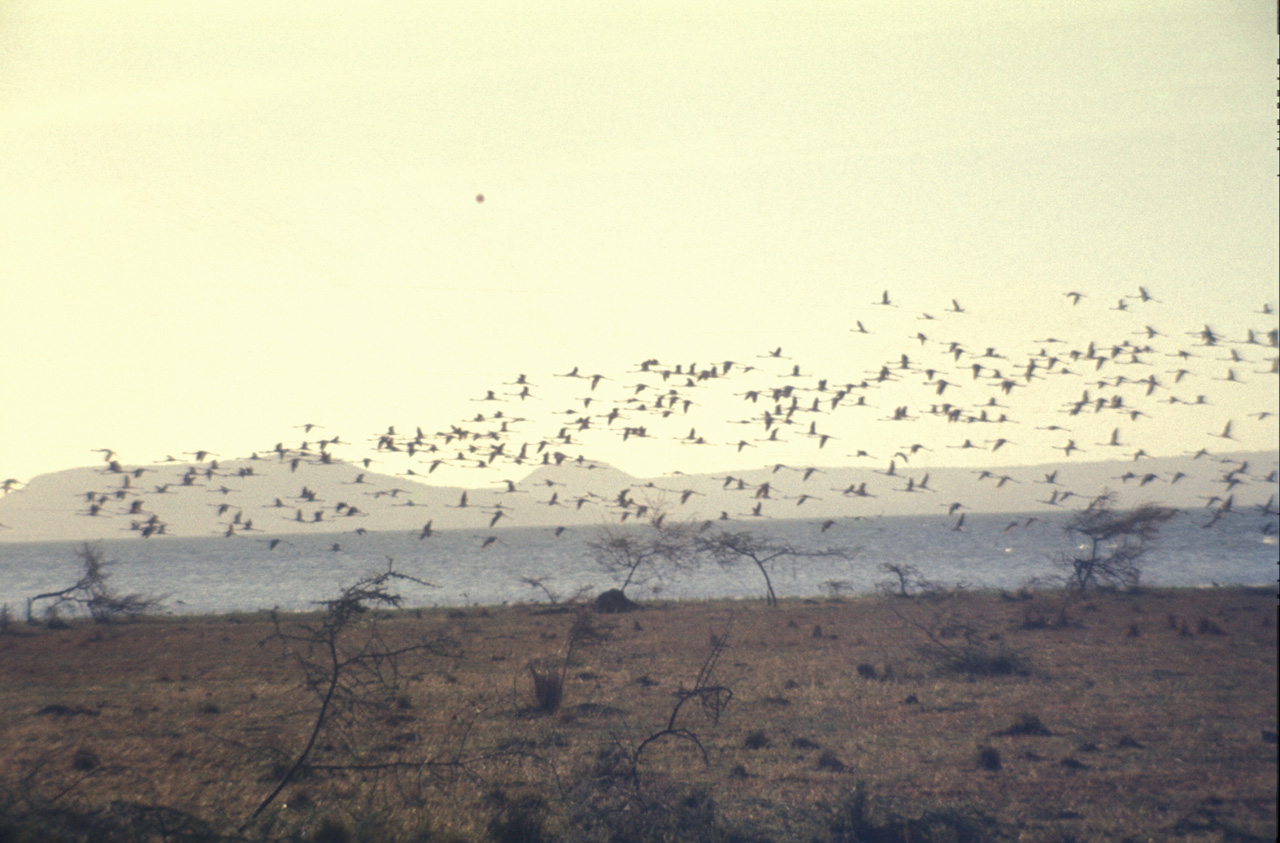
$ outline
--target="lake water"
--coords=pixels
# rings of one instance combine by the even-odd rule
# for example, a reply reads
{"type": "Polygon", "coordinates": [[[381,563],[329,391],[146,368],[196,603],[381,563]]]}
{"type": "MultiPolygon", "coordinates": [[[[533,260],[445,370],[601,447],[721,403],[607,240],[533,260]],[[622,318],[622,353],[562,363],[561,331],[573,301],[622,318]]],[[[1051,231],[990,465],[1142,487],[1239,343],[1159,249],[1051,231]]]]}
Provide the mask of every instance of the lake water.
{"type": "MultiPolygon", "coordinates": [[[[386,569],[390,558],[397,571],[432,582],[434,589],[407,584],[400,590],[408,606],[444,606],[547,601],[547,594],[522,580],[535,577],[562,599],[585,587],[594,593],[619,584],[596,565],[585,544],[596,532],[585,528],[571,529],[558,538],[546,528],[496,530],[497,541],[481,550],[483,536],[470,531],[440,532],[424,540],[402,532],[291,537],[270,550],[267,538],[158,538],[103,542],[113,586],[119,593],[138,592],[165,596],[164,612],[177,614],[311,608],[363,575],[386,569]]],[[[1062,573],[1056,563],[1077,544],[1056,522],[1043,518],[1023,527],[1026,517],[969,514],[964,533],[951,530],[952,521],[932,516],[839,521],[824,534],[814,521],[769,521],[751,526],[771,538],[814,549],[829,547],[858,550],[852,561],[832,558],[783,559],[774,568],[773,583],[780,598],[823,595],[825,582],[841,581],[847,593],[867,593],[886,578],[881,562],[913,564],[929,581],[988,589],[1016,589],[1031,580],[1044,580],[1062,573]]],[[[1185,513],[1166,526],[1142,563],[1144,584],[1192,586],[1276,583],[1277,567],[1275,536],[1264,536],[1252,517],[1203,529],[1201,519],[1185,513]]],[[[73,584],[81,571],[75,543],[0,544],[0,602],[21,618],[27,597],[73,584]]],[[[754,566],[723,569],[709,563],[700,569],[631,585],[627,594],[639,599],[759,598],[764,594],[763,580],[754,566]]]]}

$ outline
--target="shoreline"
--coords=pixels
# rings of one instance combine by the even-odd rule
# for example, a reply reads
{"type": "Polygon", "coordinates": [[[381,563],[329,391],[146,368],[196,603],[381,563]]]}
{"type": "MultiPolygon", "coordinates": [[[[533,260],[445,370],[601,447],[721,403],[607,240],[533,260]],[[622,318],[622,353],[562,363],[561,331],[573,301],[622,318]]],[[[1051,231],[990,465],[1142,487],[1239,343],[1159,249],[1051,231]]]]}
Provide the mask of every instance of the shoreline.
{"type": "MultiPolygon", "coordinates": [[[[1103,588],[1078,593],[1066,585],[1050,587],[1025,587],[1014,590],[995,588],[941,588],[935,593],[915,593],[906,597],[880,589],[866,592],[848,592],[835,595],[779,596],[776,607],[769,607],[764,596],[634,599],[635,609],[619,612],[598,612],[593,607],[596,593],[585,600],[537,600],[451,605],[407,606],[372,610],[389,619],[413,617],[422,620],[461,613],[525,612],[543,615],[561,615],[579,612],[596,612],[605,617],[613,615],[622,617],[649,610],[669,610],[682,607],[764,609],[833,604],[837,605],[915,600],[926,602],[956,598],[995,599],[1011,602],[1031,601],[1037,599],[1085,600],[1091,597],[1111,598],[1174,597],[1184,594],[1210,593],[1255,595],[1265,593],[1280,598],[1280,583],[1212,583],[1201,585],[1143,586],[1129,589],[1103,588]]],[[[269,620],[274,615],[286,620],[299,620],[323,616],[324,610],[318,607],[314,609],[259,609],[193,613],[149,612],[136,617],[102,621],[83,615],[62,618],[57,627],[50,628],[40,621],[29,622],[23,617],[10,617],[11,633],[51,631],[57,629],[122,628],[133,626],[172,623],[222,623],[237,624],[269,620]]]]}

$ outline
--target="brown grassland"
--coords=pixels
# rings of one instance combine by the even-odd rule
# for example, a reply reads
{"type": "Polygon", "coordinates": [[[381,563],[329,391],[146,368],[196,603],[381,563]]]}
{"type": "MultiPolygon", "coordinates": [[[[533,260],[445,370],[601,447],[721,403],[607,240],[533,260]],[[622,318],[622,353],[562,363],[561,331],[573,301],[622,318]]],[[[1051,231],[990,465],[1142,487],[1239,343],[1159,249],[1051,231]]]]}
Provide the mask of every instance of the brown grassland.
{"type": "MultiPolygon", "coordinates": [[[[1274,840],[1277,832],[1277,601],[1273,589],[1224,588],[1073,595],[1055,591],[782,601],[655,603],[624,614],[599,614],[584,607],[540,605],[363,613],[348,634],[362,637],[375,627],[388,650],[425,640],[448,645],[405,656],[390,686],[362,690],[390,704],[352,723],[333,714],[310,759],[256,821],[242,827],[305,747],[321,705],[266,615],[155,618],[45,630],[11,622],[0,649],[0,840],[150,839],[441,840],[1274,840]],[[537,706],[531,662],[563,677],[562,698],[537,706]],[[693,689],[723,690],[688,699],[665,734],[636,749],[667,726],[680,693],[693,689]]],[[[286,616],[285,629],[318,617],[286,616]]]]}

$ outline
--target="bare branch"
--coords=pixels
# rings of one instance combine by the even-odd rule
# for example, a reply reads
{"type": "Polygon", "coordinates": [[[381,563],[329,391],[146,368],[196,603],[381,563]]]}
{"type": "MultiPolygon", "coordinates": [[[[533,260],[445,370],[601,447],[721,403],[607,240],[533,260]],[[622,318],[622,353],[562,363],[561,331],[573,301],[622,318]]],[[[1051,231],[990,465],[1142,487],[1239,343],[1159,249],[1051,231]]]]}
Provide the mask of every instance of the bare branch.
{"type": "Polygon", "coordinates": [[[713,682],[713,674],[720,657],[727,646],[729,629],[723,634],[711,636],[712,646],[695,679],[693,687],[689,689],[682,687],[675,692],[677,700],[672,709],[665,728],[651,734],[640,743],[631,754],[633,768],[638,765],[644,749],[650,744],[666,736],[678,737],[690,741],[698,747],[705,764],[710,765],[708,753],[696,734],[686,727],[677,727],[677,723],[682,707],[691,700],[697,700],[704,713],[713,724],[717,723],[733,697],[732,688],[713,682]]]}
{"type": "Polygon", "coordinates": [[[431,587],[431,583],[395,571],[390,560],[387,571],[361,579],[344,589],[338,597],[318,603],[325,609],[318,623],[285,624],[278,613],[272,613],[274,632],[267,640],[278,640],[283,645],[283,655],[297,662],[303,676],[303,685],[317,696],[319,704],[303,747],[273,789],[241,827],[241,831],[254,821],[303,770],[353,771],[370,774],[408,769],[419,771],[456,767],[462,763],[457,753],[446,763],[433,757],[419,758],[386,757],[386,748],[364,749],[366,745],[385,747],[377,741],[379,729],[411,704],[402,691],[414,676],[406,671],[407,656],[456,657],[456,649],[448,639],[395,640],[379,624],[375,609],[401,607],[403,600],[391,585],[409,583],[431,587]],[[311,761],[323,734],[326,757],[340,751],[340,760],[311,761]]]}
{"type": "Polygon", "coordinates": [[[851,560],[856,556],[857,550],[836,548],[814,549],[802,548],[792,544],[778,541],[750,531],[719,532],[708,535],[697,534],[694,539],[694,549],[697,553],[709,555],[719,566],[727,568],[743,561],[750,561],[760,573],[765,583],[767,605],[777,606],[777,598],[770,573],[775,561],[784,558],[835,558],[851,560]]]}
{"type": "Polygon", "coordinates": [[[650,578],[693,567],[697,561],[695,543],[698,527],[692,522],[666,520],[664,511],[650,508],[648,524],[632,526],[608,525],[601,528],[596,536],[587,543],[588,551],[607,574],[623,578],[618,590],[624,592],[628,586],[645,582],[650,578]]]}
{"type": "Polygon", "coordinates": [[[84,564],[84,570],[80,579],[72,585],[61,590],[35,595],[27,599],[26,618],[28,623],[35,623],[35,605],[41,601],[50,601],[39,613],[50,622],[55,621],[64,607],[74,611],[85,610],[95,622],[106,623],[121,619],[131,620],[156,609],[164,598],[133,593],[121,595],[114,592],[108,584],[109,574],[106,570],[112,563],[107,560],[101,546],[85,543],[76,552],[84,564]]]}

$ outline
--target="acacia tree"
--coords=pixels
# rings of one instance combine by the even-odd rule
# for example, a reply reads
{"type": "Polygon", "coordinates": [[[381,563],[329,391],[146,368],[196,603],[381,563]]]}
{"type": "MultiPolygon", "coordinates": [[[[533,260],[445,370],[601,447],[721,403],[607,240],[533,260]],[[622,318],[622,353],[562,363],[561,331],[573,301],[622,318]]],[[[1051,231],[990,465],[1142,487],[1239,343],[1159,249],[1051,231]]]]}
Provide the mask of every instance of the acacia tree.
{"type": "Polygon", "coordinates": [[[877,584],[881,591],[903,597],[908,598],[913,596],[917,593],[933,593],[939,591],[940,587],[923,577],[916,566],[905,563],[890,562],[880,564],[880,570],[893,575],[895,579],[887,579],[877,584]]]}
{"type": "Polygon", "coordinates": [[[1138,563],[1158,534],[1160,527],[1176,515],[1178,510],[1147,503],[1133,510],[1121,511],[1114,509],[1115,494],[1108,490],[1094,499],[1067,522],[1064,529],[1087,539],[1080,547],[1083,552],[1065,560],[1068,584],[1073,590],[1082,591],[1103,586],[1135,588],[1142,572],[1138,563]]]}
{"type": "Polygon", "coordinates": [[[685,521],[667,521],[663,511],[650,508],[647,523],[638,526],[612,525],[603,526],[587,544],[588,549],[599,566],[609,575],[622,578],[617,591],[624,593],[630,585],[644,582],[653,577],[686,569],[697,563],[695,541],[698,531],[698,525],[685,521]]]}
{"type": "Polygon", "coordinates": [[[750,562],[758,569],[765,583],[767,605],[776,606],[778,602],[770,574],[775,563],[784,557],[803,558],[832,557],[851,560],[857,551],[831,548],[813,550],[774,540],[750,531],[736,531],[694,536],[694,548],[697,553],[709,555],[721,567],[727,568],[741,562],[750,562]]]}

